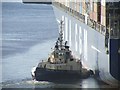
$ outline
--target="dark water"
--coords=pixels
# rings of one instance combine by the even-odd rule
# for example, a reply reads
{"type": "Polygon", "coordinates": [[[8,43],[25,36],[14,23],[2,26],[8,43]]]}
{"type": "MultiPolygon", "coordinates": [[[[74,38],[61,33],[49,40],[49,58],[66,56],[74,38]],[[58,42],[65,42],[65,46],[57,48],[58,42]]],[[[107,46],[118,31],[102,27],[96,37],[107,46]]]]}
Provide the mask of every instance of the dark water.
{"type": "Polygon", "coordinates": [[[28,4],[18,3],[2,3],[2,11],[3,9],[2,18],[2,47],[0,47],[2,50],[2,81],[0,82],[2,87],[5,88],[30,88],[33,90],[35,90],[35,88],[99,88],[100,86],[99,82],[95,79],[91,77],[89,78],[80,80],[80,82],[74,83],[70,82],[66,84],[59,84],[48,82],[41,82],[33,81],[31,77],[31,68],[36,65],[37,65],[37,63],[43,59],[47,58],[47,57],[51,50],[57,38],[58,34],[58,27],[57,23],[55,19],[54,13],[51,5],[28,4]]]}

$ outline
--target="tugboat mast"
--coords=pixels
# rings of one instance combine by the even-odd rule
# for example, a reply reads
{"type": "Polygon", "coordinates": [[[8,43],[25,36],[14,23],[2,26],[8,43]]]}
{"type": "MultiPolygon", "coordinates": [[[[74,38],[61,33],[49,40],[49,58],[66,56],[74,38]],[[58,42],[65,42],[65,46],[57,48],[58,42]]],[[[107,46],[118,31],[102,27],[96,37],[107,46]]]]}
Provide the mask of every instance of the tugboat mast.
{"type": "Polygon", "coordinates": [[[59,39],[60,43],[60,47],[62,50],[63,38],[63,21],[61,19],[60,26],[60,30],[59,37],[60,35],[59,39]]]}

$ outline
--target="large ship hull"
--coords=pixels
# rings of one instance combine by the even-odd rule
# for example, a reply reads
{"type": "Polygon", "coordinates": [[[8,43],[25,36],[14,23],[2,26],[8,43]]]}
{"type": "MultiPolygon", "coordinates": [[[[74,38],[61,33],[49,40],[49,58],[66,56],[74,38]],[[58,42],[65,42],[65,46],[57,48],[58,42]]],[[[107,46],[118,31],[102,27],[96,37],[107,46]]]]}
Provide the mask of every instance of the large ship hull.
{"type": "MultiPolygon", "coordinates": [[[[120,55],[117,54],[117,59],[114,55],[113,54],[111,59],[111,54],[107,54],[106,52],[105,43],[105,36],[101,33],[94,29],[90,27],[86,24],[82,22],[75,16],[70,14],[70,13],[63,9],[54,5],[53,6],[54,11],[56,18],[56,19],[59,25],[60,20],[63,20],[65,22],[64,29],[65,27],[64,36],[64,40],[67,41],[71,48],[71,49],[76,57],[81,58],[82,62],[82,63],[84,66],[85,67],[91,69],[97,74],[99,75],[97,76],[101,78],[100,79],[109,84],[118,86],[119,84],[120,77],[119,72],[120,65],[119,67],[120,62],[119,59],[120,59],[120,55]],[[112,67],[114,66],[111,64],[116,64],[116,67],[112,67]],[[116,62],[114,62],[113,58],[115,58],[116,60],[116,62]],[[111,69],[115,68],[114,69],[114,70],[111,69]],[[111,74],[112,73],[114,74],[111,74]]],[[[120,45],[120,39],[116,39],[117,43],[115,47],[113,48],[117,47],[118,48],[120,45]]],[[[113,49],[110,47],[114,44],[111,45],[109,43],[109,49],[113,49]]],[[[112,40],[112,39],[110,39],[109,42],[111,42],[112,40]]],[[[109,51],[111,52],[112,51],[116,51],[114,50],[109,51]]],[[[117,50],[119,49],[115,49],[117,50]]]]}

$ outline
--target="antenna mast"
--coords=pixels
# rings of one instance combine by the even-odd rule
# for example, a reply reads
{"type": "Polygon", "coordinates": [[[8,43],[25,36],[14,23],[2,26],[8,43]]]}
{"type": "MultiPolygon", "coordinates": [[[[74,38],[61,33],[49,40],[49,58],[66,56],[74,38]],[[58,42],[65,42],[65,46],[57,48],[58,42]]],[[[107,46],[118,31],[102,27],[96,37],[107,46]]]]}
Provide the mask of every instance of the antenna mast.
{"type": "Polygon", "coordinates": [[[60,37],[59,36],[60,42],[60,48],[62,48],[63,38],[63,21],[61,19],[60,26],[60,31],[59,35],[60,37]]]}

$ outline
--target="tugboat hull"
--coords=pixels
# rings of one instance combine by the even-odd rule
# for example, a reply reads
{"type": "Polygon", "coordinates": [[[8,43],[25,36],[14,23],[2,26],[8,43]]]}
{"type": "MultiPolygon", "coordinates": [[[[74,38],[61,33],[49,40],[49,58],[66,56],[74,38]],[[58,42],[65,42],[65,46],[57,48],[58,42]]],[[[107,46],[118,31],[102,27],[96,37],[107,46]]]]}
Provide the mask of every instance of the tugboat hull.
{"type": "Polygon", "coordinates": [[[79,73],[74,71],[73,72],[65,70],[54,70],[43,68],[36,68],[35,75],[35,79],[38,81],[53,81],[51,82],[56,81],[57,82],[58,81],[62,81],[60,80],[64,81],[62,80],[67,81],[72,79],[73,80],[77,80],[81,78],[80,71],[79,73]]]}
{"type": "Polygon", "coordinates": [[[43,68],[36,68],[35,75],[35,79],[38,81],[43,81],[58,82],[62,82],[73,81],[71,82],[76,81],[74,82],[80,81],[80,79],[84,77],[84,78],[89,76],[89,72],[87,72],[85,76],[85,73],[84,76],[80,73],[82,72],[75,71],[61,70],[54,70],[43,68]]]}

